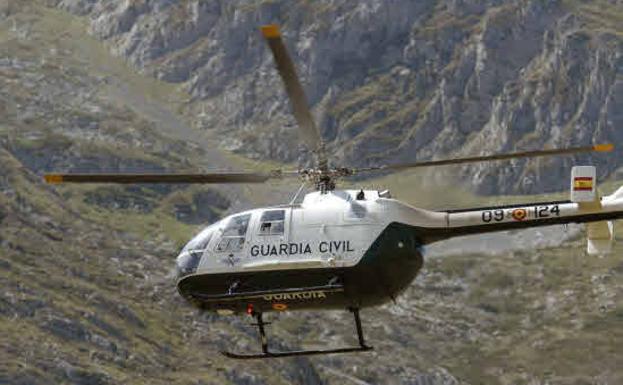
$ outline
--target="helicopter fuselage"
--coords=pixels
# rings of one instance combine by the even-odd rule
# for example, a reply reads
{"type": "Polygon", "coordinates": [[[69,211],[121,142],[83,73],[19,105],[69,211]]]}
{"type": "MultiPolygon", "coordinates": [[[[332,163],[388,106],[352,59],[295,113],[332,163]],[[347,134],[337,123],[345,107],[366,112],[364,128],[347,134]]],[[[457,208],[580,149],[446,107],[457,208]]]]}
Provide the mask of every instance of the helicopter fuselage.
{"type": "Polygon", "coordinates": [[[308,193],[301,204],[255,209],[230,216],[206,228],[188,243],[177,259],[178,280],[177,285],[179,293],[196,306],[224,314],[241,312],[258,313],[269,311],[322,308],[327,309],[361,308],[381,304],[393,299],[410,284],[422,266],[426,245],[457,236],[569,223],[599,222],[589,227],[588,250],[590,254],[608,252],[614,237],[610,221],[623,218],[623,187],[610,196],[587,202],[581,200],[575,201],[538,202],[521,205],[486,207],[449,211],[431,211],[413,207],[375,191],[360,191],[352,190],[308,193]]]}
{"type": "Polygon", "coordinates": [[[413,208],[393,199],[380,197],[378,191],[356,191],[350,190],[308,194],[301,204],[257,209],[233,215],[207,228],[188,244],[178,258],[178,289],[185,298],[199,307],[224,313],[254,310],[258,312],[321,308],[358,308],[377,305],[393,299],[409,285],[423,265],[424,247],[410,228],[400,224],[409,214],[409,221],[442,223],[441,215],[413,208]]]}

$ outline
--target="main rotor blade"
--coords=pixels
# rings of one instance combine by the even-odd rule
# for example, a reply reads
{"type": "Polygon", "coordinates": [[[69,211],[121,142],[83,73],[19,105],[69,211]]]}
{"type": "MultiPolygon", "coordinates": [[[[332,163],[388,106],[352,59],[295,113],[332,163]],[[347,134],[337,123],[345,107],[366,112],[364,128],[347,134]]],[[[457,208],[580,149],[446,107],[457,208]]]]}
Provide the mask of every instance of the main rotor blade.
{"type": "Polygon", "coordinates": [[[66,183],[111,183],[128,184],[151,183],[168,183],[191,184],[232,183],[262,183],[272,178],[280,178],[282,175],[280,171],[276,171],[270,174],[254,173],[225,173],[203,174],[97,174],[48,174],[44,175],[45,182],[53,184],[66,183]]]}
{"type": "Polygon", "coordinates": [[[367,172],[385,170],[399,170],[413,168],[450,165],[470,163],[506,160],[520,158],[526,158],[550,156],[592,152],[610,152],[614,150],[614,145],[610,144],[560,149],[533,151],[519,152],[486,156],[479,156],[453,159],[429,161],[407,163],[377,166],[353,169],[353,173],[367,172]]]}
{"type": "Polygon", "coordinates": [[[297,75],[294,65],[282,40],[280,31],[278,25],[267,25],[261,27],[261,31],[267,42],[272,52],[279,73],[284,83],[286,92],[292,105],[294,116],[301,130],[302,136],[309,146],[311,150],[319,156],[321,165],[326,158],[323,142],[319,131],[313,119],[306,96],[297,75]]]}

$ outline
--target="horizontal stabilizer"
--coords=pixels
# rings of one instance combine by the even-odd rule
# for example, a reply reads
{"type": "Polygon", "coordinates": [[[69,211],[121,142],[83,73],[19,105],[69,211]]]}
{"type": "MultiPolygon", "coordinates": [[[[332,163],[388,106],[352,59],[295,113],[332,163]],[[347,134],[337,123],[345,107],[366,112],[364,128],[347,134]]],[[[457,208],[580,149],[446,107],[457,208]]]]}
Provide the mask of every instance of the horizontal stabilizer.
{"type": "Polygon", "coordinates": [[[609,200],[607,201],[614,200],[618,200],[623,199],[623,186],[617,190],[617,191],[610,195],[606,197],[604,197],[604,200],[609,200]]]}

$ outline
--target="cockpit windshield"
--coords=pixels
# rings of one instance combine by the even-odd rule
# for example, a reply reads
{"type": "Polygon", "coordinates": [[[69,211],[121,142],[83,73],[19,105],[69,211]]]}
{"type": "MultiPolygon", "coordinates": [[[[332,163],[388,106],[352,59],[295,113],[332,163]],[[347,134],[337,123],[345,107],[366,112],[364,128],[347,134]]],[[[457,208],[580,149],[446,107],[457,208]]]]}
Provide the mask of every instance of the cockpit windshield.
{"type": "Polygon", "coordinates": [[[197,250],[205,250],[207,247],[217,227],[218,222],[209,226],[204,229],[186,244],[182,251],[197,250]]]}
{"type": "Polygon", "coordinates": [[[177,273],[178,271],[178,277],[182,277],[191,274],[195,273],[203,255],[209,244],[217,227],[214,223],[213,225],[209,226],[203,230],[190,241],[183,249],[176,261],[177,273]]]}

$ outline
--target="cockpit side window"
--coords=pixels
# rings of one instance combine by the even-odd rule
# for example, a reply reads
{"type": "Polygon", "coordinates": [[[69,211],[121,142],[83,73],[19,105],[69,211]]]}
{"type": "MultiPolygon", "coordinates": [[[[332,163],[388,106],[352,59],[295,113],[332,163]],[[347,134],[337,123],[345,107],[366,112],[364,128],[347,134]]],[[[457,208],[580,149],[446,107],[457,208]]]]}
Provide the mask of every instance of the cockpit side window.
{"type": "Polygon", "coordinates": [[[284,229],[285,210],[268,210],[263,213],[261,217],[260,222],[259,235],[283,235],[284,229]]]}
{"type": "Polygon", "coordinates": [[[216,251],[220,252],[231,251],[239,251],[243,248],[246,234],[251,215],[252,214],[244,214],[232,217],[231,217],[223,231],[221,239],[216,248],[216,251]]]}

